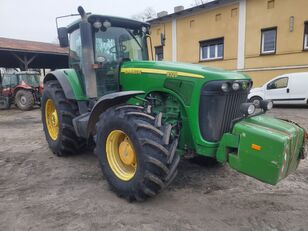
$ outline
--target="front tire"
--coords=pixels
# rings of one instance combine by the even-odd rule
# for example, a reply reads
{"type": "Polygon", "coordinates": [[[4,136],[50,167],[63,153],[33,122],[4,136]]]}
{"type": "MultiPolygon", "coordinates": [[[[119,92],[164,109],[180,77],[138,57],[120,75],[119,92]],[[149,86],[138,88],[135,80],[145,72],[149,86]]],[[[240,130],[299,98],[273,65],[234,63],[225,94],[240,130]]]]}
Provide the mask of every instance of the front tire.
{"type": "Polygon", "coordinates": [[[76,101],[66,99],[64,92],[61,86],[57,80],[53,80],[47,82],[43,93],[41,110],[42,116],[43,127],[48,144],[53,153],[59,156],[63,156],[69,154],[74,154],[79,153],[86,144],[85,140],[78,137],[77,136],[73,127],[73,119],[79,115],[78,108],[76,101]]]}
{"type": "Polygon", "coordinates": [[[27,111],[32,109],[34,105],[34,100],[33,93],[31,91],[27,90],[18,90],[15,96],[15,103],[16,105],[20,110],[27,111]]]}
{"type": "Polygon", "coordinates": [[[118,196],[123,197],[130,201],[136,200],[141,201],[156,195],[163,189],[172,182],[177,173],[177,168],[180,158],[175,154],[178,141],[177,138],[171,139],[171,125],[161,126],[161,121],[157,122],[157,119],[150,115],[143,112],[141,107],[128,105],[120,106],[112,107],[102,114],[96,126],[97,130],[96,148],[95,151],[99,159],[103,173],[113,190],[118,196]]]}

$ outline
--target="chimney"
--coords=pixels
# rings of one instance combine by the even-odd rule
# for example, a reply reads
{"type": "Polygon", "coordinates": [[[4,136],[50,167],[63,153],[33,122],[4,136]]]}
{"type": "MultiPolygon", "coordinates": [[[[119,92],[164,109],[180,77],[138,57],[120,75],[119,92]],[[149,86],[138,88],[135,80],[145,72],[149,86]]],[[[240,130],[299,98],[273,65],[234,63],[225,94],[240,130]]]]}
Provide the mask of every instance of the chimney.
{"type": "Polygon", "coordinates": [[[162,12],[158,12],[157,15],[158,18],[168,15],[168,12],[166,11],[160,11],[162,12]]]}
{"type": "Polygon", "coordinates": [[[184,6],[180,5],[181,6],[175,6],[174,9],[174,13],[177,13],[184,10],[184,6]]]}

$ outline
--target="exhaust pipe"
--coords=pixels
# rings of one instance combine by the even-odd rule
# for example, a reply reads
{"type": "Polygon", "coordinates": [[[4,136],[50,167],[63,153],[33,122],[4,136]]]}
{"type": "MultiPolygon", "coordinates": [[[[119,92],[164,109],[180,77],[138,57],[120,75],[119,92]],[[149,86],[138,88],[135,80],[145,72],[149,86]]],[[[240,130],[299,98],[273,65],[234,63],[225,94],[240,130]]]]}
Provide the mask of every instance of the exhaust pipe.
{"type": "Polygon", "coordinates": [[[96,98],[97,96],[97,90],[96,75],[95,71],[92,66],[94,63],[94,50],[92,38],[92,34],[91,25],[88,21],[88,18],[83,7],[79,6],[78,11],[81,17],[81,21],[79,25],[80,26],[80,30],[82,49],[82,59],[81,66],[84,78],[84,82],[86,94],[88,98],[96,98]]]}

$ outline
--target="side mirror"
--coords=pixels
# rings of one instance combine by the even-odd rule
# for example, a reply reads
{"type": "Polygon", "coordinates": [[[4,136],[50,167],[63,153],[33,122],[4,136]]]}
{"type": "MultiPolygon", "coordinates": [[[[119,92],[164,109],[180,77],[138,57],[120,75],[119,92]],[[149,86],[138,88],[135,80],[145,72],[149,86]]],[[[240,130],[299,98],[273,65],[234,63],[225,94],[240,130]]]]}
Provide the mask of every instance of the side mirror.
{"type": "Polygon", "coordinates": [[[163,33],[159,34],[162,36],[160,36],[161,42],[161,46],[165,46],[165,39],[166,41],[165,34],[163,33]]]}
{"type": "Polygon", "coordinates": [[[65,27],[61,27],[57,29],[59,42],[60,43],[60,47],[68,47],[69,45],[68,35],[67,28],[65,27]]]}

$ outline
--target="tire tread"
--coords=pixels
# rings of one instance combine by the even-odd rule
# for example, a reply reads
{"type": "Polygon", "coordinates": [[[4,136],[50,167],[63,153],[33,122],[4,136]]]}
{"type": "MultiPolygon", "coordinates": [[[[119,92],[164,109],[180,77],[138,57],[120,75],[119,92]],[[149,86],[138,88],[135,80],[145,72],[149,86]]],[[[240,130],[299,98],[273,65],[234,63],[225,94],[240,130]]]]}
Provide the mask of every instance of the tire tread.
{"type": "MultiPolygon", "coordinates": [[[[115,186],[113,180],[109,178],[105,168],[108,163],[102,164],[101,165],[103,172],[113,191],[117,193],[119,197],[123,197],[130,201],[135,200],[142,201],[155,196],[162,190],[168,186],[176,176],[177,172],[176,170],[179,163],[180,157],[175,153],[178,142],[177,138],[171,138],[171,126],[162,124],[162,112],[155,116],[145,113],[143,108],[139,106],[135,107],[134,105],[121,105],[109,109],[102,114],[96,126],[98,133],[102,131],[111,118],[117,117],[126,121],[131,124],[138,138],[137,140],[139,143],[143,151],[145,172],[143,176],[142,181],[138,183],[138,186],[133,189],[127,189],[123,191],[115,186]]],[[[100,147],[95,148],[96,155],[98,156],[100,147]]]]}

